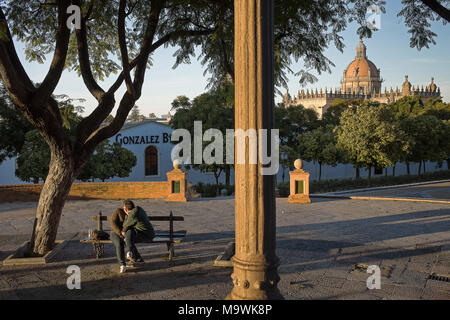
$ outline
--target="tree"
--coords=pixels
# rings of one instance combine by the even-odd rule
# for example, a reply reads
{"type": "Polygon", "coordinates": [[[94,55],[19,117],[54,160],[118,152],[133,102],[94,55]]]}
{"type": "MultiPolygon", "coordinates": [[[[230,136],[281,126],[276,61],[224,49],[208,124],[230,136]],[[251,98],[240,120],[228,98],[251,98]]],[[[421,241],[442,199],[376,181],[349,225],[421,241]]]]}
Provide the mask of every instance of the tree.
{"type": "Polygon", "coordinates": [[[7,157],[11,158],[17,156],[22,148],[25,140],[26,133],[34,129],[33,127],[29,122],[13,104],[8,95],[2,86],[0,86],[0,163],[4,161],[7,157]]]}
{"type": "Polygon", "coordinates": [[[286,181],[285,180],[285,171],[288,167],[291,170],[295,169],[293,163],[294,165],[295,160],[299,157],[298,153],[295,149],[290,147],[286,145],[281,145],[280,148],[280,164],[282,167],[282,182],[286,181]]]}
{"type": "Polygon", "coordinates": [[[336,99],[334,103],[327,108],[322,117],[322,126],[325,126],[330,125],[335,126],[339,125],[341,116],[344,111],[350,108],[354,105],[358,105],[362,103],[362,101],[360,100],[346,100],[336,99]]]}
{"type": "Polygon", "coordinates": [[[440,98],[426,100],[424,104],[424,108],[421,114],[427,115],[431,115],[441,120],[450,120],[450,103],[445,103],[443,102],[441,97],[439,97],[440,98]]]}
{"type": "Polygon", "coordinates": [[[446,144],[444,149],[446,153],[447,157],[446,159],[447,163],[447,170],[450,170],[450,141],[448,138],[450,135],[450,120],[444,120],[443,122],[445,126],[445,130],[444,134],[445,140],[446,144]]]}
{"type": "Polygon", "coordinates": [[[129,117],[128,118],[129,121],[139,121],[140,119],[140,113],[139,108],[136,104],[132,109],[129,117]]]}
{"type": "MultiPolygon", "coordinates": [[[[99,179],[103,181],[110,178],[116,177],[127,177],[137,162],[136,156],[130,151],[117,143],[110,144],[107,140],[99,144],[95,150],[94,154],[89,160],[77,178],[84,181],[99,179]]],[[[17,159],[17,166],[15,174],[20,179],[27,182],[39,183],[41,181],[45,181],[49,171],[50,155],[50,150],[41,135],[37,130],[30,130],[26,135],[24,144],[17,159]]]]}
{"type": "Polygon", "coordinates": [[[111,144],[107,141],[104,141],[98,145],[94,153],[80,174],[78,178],[83,181],[98,179],[102,180],[103,182],[108,179],[115,177],[128,177],[137,162],[137,159],[133,152],[123,147],[117,142],[111,144]]]}
{"type": "Polygon", "coordinates": [[[326,127],[322,127],[303,133],[298,136],[299,146],[299,152],[302,158],[307,161],[312,161],[319,164],[319,181],[321,180],[322,170],[322,164],[325,164],[335,166],[340,162],[344,161],[345,157],[344,153],[336,147],[336,139],[335,134],[333,131],[334,127],[330,125],[326,127]]]}
{"type": "MultiPolygon", "coordinates": [[[[163,45],[177,45],[175,66],[188,62],[195,53],[195,47],[200,46],[202,63],[212,75],[212,83],[222,83],[224,78],[233,78],[233,1],[177,0],[130,1],[124,0],[115,1],[59,0],[53,2],[4,0],[0,5],[0,77],[13,102],[29,121],[43,136],[51,151],[49,175],[41,193],[36,215],[36,222],[30,242],[30,252],[41,256],[53,247],[63,206],[71,185],[100,142],[114,135],[120,130],[130,111],[140,97],[150,55],[163,45]],[[64,130],[63,122],[52,94],[59,82],[64,68],[78,71],[84,83],[98,104],[92,113],[83,119],[73,137],[68,136],[64,130]],[[33,84],[17,55],[12,36],[26,45],[25,53],[28,60],[42,62],[47,54],[54,54],[47,74],[39,87],[33,84]],[[72,34],[66,23],[70,17],[67,10],[70,4],[79,5],[82,13],[80,25],[72,34]],[[110,124],[102,125],[116,104],[116,92],[123,84],[127,88],[119,102],[115,118],[110,124]],[[112,86],[106,90],[97,82],[115,73],[119,73],[112,86]]],[[[277,86],[286,86],[286,72],[290,72],[291,59],[304,59],[305,70],[314,69],[319,72],[330,71],[331,61],[322,54],[332,42],[340,51],[344,47],[340,33],[346,28],[348,20],[356,20],[362,25],[358,30],[359,36],[371,36],[371,31],[365,24],[366,8],[372,4],[383,4],[380,0],[367,1],[355,0],[344,2],[336,0],[300,2],[296,0],[276,1],[274,42],[275,50],[275,72],[277,86]]],[[[412,29],[411,38],[420,40],[412,44],[419,48],[433,42],[433,36],[426,23],[436,18],[435,11],[446,20],[444,2],[426,1],[435,5],[430,7],[420,7],[419,15],[403,13],[407,20],[406,24],[412,29]]],[[[313,75],[301,69],[298,74],[301,81],[315,80],[313,75]]],[[[408,1],[403,5],[408,11],[418,6],[414,1],[408,1]]]]}
{"type": "Polygon", "coordinates": [[[275,118],[274,128],[279,129],[279,133],[281,140],[281,145],[286,145],[292,148],[296,148],[299,144],[297,139],[298,135],[307,131],[317,128],[319,125],[317,114],[314,110],[305,108],[301,105],[289,107],[286,108],[283,104],[279,104],[274,110],[275,118]]]}
{"type": "Polygon", "coordinates": [[[448,158],[450,154],[448,138],[448,128],[445,123],[434,116],[426,115],[415,115],[402,119],[400,122],[400,127],[405,134],[405,139],[412,142],[410,150],[402,155],[403,160],[407,162],[419,162],[418,174],[421,175],[422,162],[429,161],[442,161],[448,158]]]}
{"type": "MultiPolygon", "coordinates": [[[[13,104],[2,84],[0,82],[0,164],[7,156],[9,158],[18,156],[22,148],[26,138],[26,133],[35,129],[23,115],[13,104]]],[[[71,125],[74,125],[74,122],[79,122],[83,111],[83,107],[73,103],[77,102],[83,102],[83,99],[73,99],[68,97],[67,95],[62,94],[60,95],[54,95],[53,98],[57,101],[64,128],[69,129],[71,125]]]]}
{"type": "MultiPolygon", "coordinates": [[[[344,44],[341,34],[347,27],[349,22],[355,21],[360,25],[356,32],[360,38],[371,38],[373,31],[367,26],[366,19],[367,8],[375,4],[385,14],[384,1],[362,1],[356,0],[342,1],[338,0],[326,1],[309,1],[285,0],[274,2],[274,50],[275,60],[274,71],[276,91],[280,94],[279,88],[283,87],[287,89],[287,75],[292,73],[299,77],[300,84],[317,81],[317,77],[310,71],[314,70],[319,74],[330,71],[334,66],[333,62],[325,56],[325,50],[332,46],[343,52],[344,44]],[[299,70],[291,70],[292,62],[303,60],[303,68],[299,70]]],[[[214,36],[210,40],[199,43],[201,47],[200,61],[211,75],[209,84],[210,88],[219,86],[228,79],[234,79],[233,30],[233,1],[214,1],[221,4],[218,18],[220,22],[214,36]]],[[[419,50],[426,48],[435,43],[436,34],[431,31],[430,21],[442,20],[443,24],[449,21],[449,10],[444,6],[450,2],[446,0],[439,1],[431,0],[416,1],[404,0],[402,8],[398,14],[404,21],[410,35],[410,46],[419,50]]],[[[187,40],[180,42],[180,48],[177,52],[178,58],[175,66],[196,56],[196,52],[193,48],[193,43],[187,40]]],[[[202,27],[209,27],[204,22],[202,27]]]]}
{"type": "Polygon", "coordinates": [[[189,109],[192,105],[189,98],[187,96],[181,95],[183,96],[178,96],[177,98],[173,100],[171,104],[172,106],[171,110],[185,109],[189,109]]]}
{"type": "Polygon", "coordinates": [[[404,133],[400,128],[398,123],[394,118],[391,109],[385,105],[379,105],[378,103],[366,102],[352,109],[348,109],[342,113],[340,124],[335,130],[337,134],[337,147],[345,151],[348,156],[349,161],[357,168],[365,167],[369,171],[368,180],[370,186],[371,180],[371,167],[383,168],[394,165],[398,158],[399,152],[408,152],[410,147],[409,142],[404,133]]]}
{"type": "Polygon", "coordinates": [[[395,115],[398,119],[402,119],[409,116],[414,114],[416,115],[421,114],[424,110],[424,104],[422,100],[419,96],[407,96],[389,104],[389,106],[393,111],[395,115]]]}
{"type": "MultiPolygon", "coordinates": [[[[188,130],[193,138],[194,134],[194,121],[202,121],[202,136],[207,129],[218,129],[224,138],[226,134],[226,129],[234,128],[234,103],[233,98],[234,92],[232,88],[232,84],[228,83],[219,88],[200,95],[194,98],[189,108],[177,108],[175,113],[170,122],[170,126],[175,129],[182,128],[188,130]]],[[[224,151],[221,160],[222,163],[212,163],[192,164],[190,166],[203,172],[213,172],[216,181],[217,189],[219,188],[219,179],[222,172],[225,172],[226,178],[226,184],[230,185],[230,172],[234,165],[226,163],[226,155],[224,151]]],[[[213,142],[203,141],[202,154],[208,145],[213,142]]],[[[222,144],[223,150],[226,150],[226,139],[222,138],[222,144]]],[[[177,97],[172,105],[176,104],[180,97],[177,97]]],[[[214,150],[213,156],[216,156],[217,150],[214,150]]],[[[191,147],[194,148],[194,143],[191,147]]]]}
{"type": "Polygon", "coordinates": [[[214,26],[206,28],[196,28],[198,20],[205,17],[200,15],[209,3],[195,1],[187,11],[183,1],[166,1],[162,0],[129,2],[125,0],[114,2],[107,1],[61,0],[44,4],[40,1],[7,1],[0,3],[0,78],[13,102],[32,125],[39,131],[50,148],[50,158],[49,173],[41,193],[36,214],[36,222],[30,242],[30,254],[43,255],[53,247],[62,210],[71,185],[89,159],[98,144],[119,131],[133,106],[140,96],[150,54],[163,45],[174,44],[181,39],[188,41],[194,36],[201,38],[214,33],[214,26]],[[73,136],[68,135],[56,102],[52,95],[59,82],[64,68],[75,70],[81,75],[84,84],[99,103],[93,112],[82,120],[73,136]],[[17,55],[12,36],[26,45],[25,53],[28,60],[42,62],[47,54],[54,53],[47,75],[40,85],[33,84],[17,55]],[[80,28],[71,33],[66,23],[69,19],[68,8],[72,3],[80,7],[82,14],[80,28]],[[123,83],[127,89],[120,100],[114,120],[110,124],[102,125],[115,106],[115,94],[123,83]],[[98,81],[119,72],[114,84],[108,89],[102,88],[98,81]]]}
{"type": "Polygon", "coordinates": [[[23,181],[30,182],[37,184],[40,180],[45,181],[48,174],[50,158],[50,151],[48,146],[45,142],[38,130],[31,130],[25,134],[25,141],[16,160],[17,166],[15,172],[16,176],[23,181]]]}
{"type": "Polygon", "coordinates": [[[450,119],[450,104],[443,103],[441,98],[429,99],[424,102],[419,96],[414,96],[410,97],[404,97],[390,104],[389,105],[399,122],[402,129],[406,134],[405,139],[409,140],[412,148],[411,152],[401,153],[399,161],[405,161],[407,168],[407,174],[410,175],[410,162],[419,162],[418,174],[420,174],[422,166],[427,160],[436,161],[441,161],[445,159],[445,154],[449,154],[447,147],[445,144],[446,139],[445,130],[445,125],[442,121],[450,119]]]}

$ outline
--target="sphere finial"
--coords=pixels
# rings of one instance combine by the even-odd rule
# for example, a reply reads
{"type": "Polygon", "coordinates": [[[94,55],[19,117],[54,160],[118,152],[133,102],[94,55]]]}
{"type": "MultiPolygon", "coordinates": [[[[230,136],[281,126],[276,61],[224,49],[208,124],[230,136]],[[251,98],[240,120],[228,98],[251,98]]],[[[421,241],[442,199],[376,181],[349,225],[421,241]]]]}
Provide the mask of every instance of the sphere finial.
{"type": "Polygon", "coordinates": [[[179,169],[181,165],[181,164],[180,160],[177,159],[173,161],[173,165],[174,169],[179,169]]]}
{"type": "Polygon", "coordinates": [[[296,159],[294,163],[294,167],[298,170],[302,169],[303,167],[303,161],[300,159],[296,159]]]}

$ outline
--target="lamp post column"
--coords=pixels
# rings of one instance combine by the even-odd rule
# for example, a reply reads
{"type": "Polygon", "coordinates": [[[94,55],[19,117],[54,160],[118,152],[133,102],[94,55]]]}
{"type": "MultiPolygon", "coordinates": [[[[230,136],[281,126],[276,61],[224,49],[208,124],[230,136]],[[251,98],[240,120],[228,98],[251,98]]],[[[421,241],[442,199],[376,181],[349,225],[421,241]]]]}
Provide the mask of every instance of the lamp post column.
{"type": "MultiPolygon", "coordinates": [[[[249,158],[251,143],[247,140],[245,144],[245,163],[239,163],[235,160],[235,231],[236,235],[235,254],[233,260],[234,270],[232,278],[234,286],[227,299],[283,299],[277,287],[279,279],[277,271],[279,261],[275,253],[276,239],[275,192],[274,175],[263,175],[261,170],[263,166],[259,158],[256,165],[249,162],[249,158]]],[[[260,129],[266,129],[270,132],[274,123],[274,85],[273,62],[273,0],[234,0],[235,25],[235,132],[241,129],[245,132],[249,130],[255,130],[258,134],[260,129]]],[[[261,150],[261,139],[257,139],[257,148],[261,150]]]]}

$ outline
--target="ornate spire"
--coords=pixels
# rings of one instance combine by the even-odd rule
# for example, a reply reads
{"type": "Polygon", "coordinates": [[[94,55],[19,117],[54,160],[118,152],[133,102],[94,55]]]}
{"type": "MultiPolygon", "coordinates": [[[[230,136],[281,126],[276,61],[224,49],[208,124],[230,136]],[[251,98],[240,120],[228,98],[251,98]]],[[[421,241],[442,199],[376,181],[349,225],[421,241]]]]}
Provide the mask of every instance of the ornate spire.
{"type": "Polygon", "coordinates": [[[360,38],[360,40],[359,44],[356,49],[356,57],[366,57],[366,47],[363,42],[362,38],[360,38]]]}
{"type": "Polygon", "coordinates": [[[428,86],[428,87],[426,88],[430,90],[428,91],[435,92],[437,87],[435,83],[434,82],[434,77],[432,77],[431,82],[428,86]]]}

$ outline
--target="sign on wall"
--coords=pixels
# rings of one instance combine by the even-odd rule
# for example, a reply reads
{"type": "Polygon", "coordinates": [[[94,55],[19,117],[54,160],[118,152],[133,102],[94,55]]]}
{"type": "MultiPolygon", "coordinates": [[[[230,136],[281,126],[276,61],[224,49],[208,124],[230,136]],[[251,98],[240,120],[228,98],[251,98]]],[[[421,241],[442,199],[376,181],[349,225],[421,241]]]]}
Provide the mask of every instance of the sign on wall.
{"type": "Polygon", "coordinates": [[[116,140],[114,140],[122,145],[149,144],[170,143],[170,134],[168,133],[162,133],[161,135],[141,136],[140,135],[134,136],[122,136],[122,134],[120,134],[116,135],[116,140]]]}

